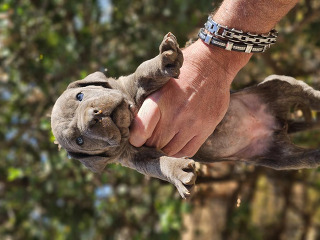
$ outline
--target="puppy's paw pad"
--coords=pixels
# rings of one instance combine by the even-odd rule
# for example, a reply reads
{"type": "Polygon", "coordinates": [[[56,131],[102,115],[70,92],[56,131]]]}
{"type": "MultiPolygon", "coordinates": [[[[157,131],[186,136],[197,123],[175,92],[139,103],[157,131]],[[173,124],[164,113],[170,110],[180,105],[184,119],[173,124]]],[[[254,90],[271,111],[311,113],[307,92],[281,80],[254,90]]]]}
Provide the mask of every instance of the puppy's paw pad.
{"type": "Polygon", "coordinates": [[[170,50],[168,50],[163,53],[162,54],[164,59],[166,59],[169,63],[170,65],[170,62],[173,63],[176,61],[178,53],[176,51],[170,50]]]}
{"type": "Polygon", "coordinates": [[[175,36],[171,33],[168,33],[164,38],[160,46],[160,53],[162,58],[161,61],[161,68],[162,72],[165,76],[174,77],[178,77],[180,73],[180,69],[183,63],[183,55],[180,49],[175,36]]]}
{"type": "Polygon", "coordinates": [[[175,51],[179,48],[176,37],[171,33],[169,31],[169,33],[165,35],[163,40],[159,48],[161,54],[166,51],[171,50],[171,49],[175,51]]]}

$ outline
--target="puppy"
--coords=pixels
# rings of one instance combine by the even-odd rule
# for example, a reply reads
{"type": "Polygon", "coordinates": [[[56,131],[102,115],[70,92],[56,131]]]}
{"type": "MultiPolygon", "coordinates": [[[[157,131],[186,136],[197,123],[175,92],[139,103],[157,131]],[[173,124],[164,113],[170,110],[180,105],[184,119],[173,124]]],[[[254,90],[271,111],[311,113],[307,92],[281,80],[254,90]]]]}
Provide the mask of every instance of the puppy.
{"type": "MultiPolygon", "coordinates": [[[[144,100],[148,95],[160,88],[171,78],[178,78],[183,61],[183,55],[173,34],[167,33],[159,47],[160,54],[152,59],[142,63],[133,74],[118,79],[108,78],[101,72],[92,73],[82,80],[76,81],[70,84],[67,89],[57,100],[52,111],[51,122],[53,134],[60,145],[68,152],[69,156],[80,161],[93,172],[101,172],[108,163],[119,163],[127,167],[132,168],[143,174],[161,179],[170,182],[176,186],[182,198],[188,198],[196,179],[194,161],[190,159],[169,157],[159,150],[147,147],[136,148],[129,144],[129,128],[133,118],[144,100]]],[[[317,167],[320,163],[320,150],[306,150],[298,147],[291,143],[287,133],[308,129],[319,125],[312,121],[310,109],[320,110],[320,92],[313,89],[306,84],[291,77],[272,75],[267,78],[260,84],[231,94],[230,106],[224,118],[193,158],[196,161],[209,163],[228,160],[245,162],[277,169],[296,169],[317,167]],[[305,121],[299,122],[288,120],[289,111],[295,106],[299,106],[305,114],[305,121]]]]}

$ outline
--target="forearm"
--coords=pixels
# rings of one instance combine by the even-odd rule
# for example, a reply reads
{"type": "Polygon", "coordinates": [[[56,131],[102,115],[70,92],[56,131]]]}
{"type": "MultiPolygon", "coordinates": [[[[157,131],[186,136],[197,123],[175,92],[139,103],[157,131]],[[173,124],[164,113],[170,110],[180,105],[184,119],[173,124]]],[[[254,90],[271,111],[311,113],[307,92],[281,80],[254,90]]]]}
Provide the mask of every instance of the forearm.
{"type": "Polygon", "coordinates": [[[296,4],[299,0],[224,0],[222,4],[218,10],[213,14],[213,19],[220,24],[233,28],[241,30],[245,32],[260,33],[266,33],[270,31],[296,4]]]}
{"type": "MultiPolygon", "coordinates": [[[[263,33],[268,33],[277,23],[282,17],[286,15],[288,11],[295,6],[297,0],[245,0],[225,0],[217,11],[212,14],[213,20],[222,25],[226,26],[247,32],[262,34],[263,33]]],[[[252,54],[226,50],[215,46],[205,44],[202,40],[198,40],[191,49],[187,49],[184,55],[188,54],[188,50],[193,57],[191,58],[185,57],[186,61],[192,61],[192,65],[197,65],[197,70],[201,72],[204,75],[210,75],[218,66],[222,69],[227,77],[223,79],[206,78],[210,81],[210,79],[215,82],[219,81],[219,84],[228,84],[230,85],[233,79],[240,69],[244,67],[252,56],[252,54]],[[192,54],[191,51],[198,52],[198,54],[192,54]]]]}

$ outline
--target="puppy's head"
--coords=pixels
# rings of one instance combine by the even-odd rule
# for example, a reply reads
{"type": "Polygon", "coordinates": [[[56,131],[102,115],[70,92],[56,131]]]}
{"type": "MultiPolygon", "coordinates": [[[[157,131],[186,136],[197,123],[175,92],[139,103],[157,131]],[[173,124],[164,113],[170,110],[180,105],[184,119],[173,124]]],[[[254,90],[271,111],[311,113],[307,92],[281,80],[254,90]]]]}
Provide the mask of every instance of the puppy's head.
{"type": "Polygon", "coordinates": [[[130,109],[130,102],[124,93],[119,90],[117,82],[113,79],[107,79],[104,74],[100,72],[96,72],[81,80],[71,83],[63,94],[59,97],[54,106],[52,111],[51,120],[52,131],[56,139],[61,146],[66,149],[70,156],[79,160],[92,170],[98,172],[104,168],[109,158],[118,155],[124,144],[128,143],[129,133],[129,128],[133,115],[130,109]]]}

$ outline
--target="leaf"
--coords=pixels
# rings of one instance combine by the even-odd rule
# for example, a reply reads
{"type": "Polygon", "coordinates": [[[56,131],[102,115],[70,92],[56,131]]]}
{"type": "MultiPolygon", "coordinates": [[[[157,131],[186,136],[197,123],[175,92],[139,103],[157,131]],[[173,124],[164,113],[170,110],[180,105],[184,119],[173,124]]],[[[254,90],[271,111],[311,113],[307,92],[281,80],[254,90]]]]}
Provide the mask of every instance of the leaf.
{"type": "Polygon", "coordinates": [[[8,175],[7,180],[10,181],[14,181],[15,179],[23,177],[23,172],[22,170],[18,168],[10,167],[8,170],[8,175]]]}
{"type": "Polygon", "coordinates": [[[0,10],[1,12],[4,11],[4,12],[8,10],[9,10],[10,7],[8,3],[4,3],[0,6],[0,10]]]}

